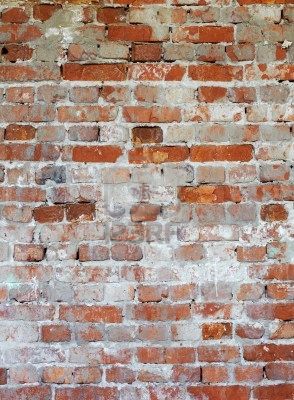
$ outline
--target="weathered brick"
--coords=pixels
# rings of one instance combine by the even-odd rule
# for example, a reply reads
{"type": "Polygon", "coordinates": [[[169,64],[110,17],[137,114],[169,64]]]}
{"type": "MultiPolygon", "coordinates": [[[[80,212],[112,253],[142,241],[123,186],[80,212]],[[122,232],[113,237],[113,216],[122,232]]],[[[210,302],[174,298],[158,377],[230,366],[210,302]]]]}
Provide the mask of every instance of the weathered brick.
{"type": "Polygon", "coordinates": [[[131,220],[134,222],[153,221],[155,221],[160,212],[160,206],[151,204],[135,204],[137,205],[133,205],[130,211],[131,216],[131,220]]]}
{"type": "Polygon", "coordinates": [[[242,80],[243,72],[241,68],[232,66],[214,65],[200,65],[196,66],[191,64],[188,68],[188,73],[189,77],[193,80],[204,81],[225,81],[242,80]]]}
{"type": "Polygon", "coordinates": [[[261,208],[261,219],[269,222],[278,221],[282,221],[287,220],[288,216],[288,212],[285,208],[284,205],[278,204],[269,204],[267,205],[263,205],[261,208]]]}
{"type": "Polygon", "coordinates": [[[73,149],[73,161],[82,162],[107,162],[112,163],[116,162],[118,158],[122,153],[121,147],[116,146],[107,145],[105,146],[75,146],[73,149]]]}
{"type": "Polygon", "coordinates": [[[12,8],[7,8],[2,11],[1,18],[2,22],[7,23],[24,23],[28,21],[29,20],[29,16],[27,14],[25,10],[19,7],[14,7],[12,8]]]}
{"type": "Polygon", "coordinates": [[[132,140],[134,144],[134,145],[139,146],[143,144],[152,143],[161,143],[163,140],[163,136],[162,129],[159,127],[136,127],[132,129],[132,140]]]}
{"type": "Polygon", "coordinates": [[[214,323],[208,324],[209,323],[202,325],[202,336],[204,340],[211,340],[220,339],[224,337],[231,337],[232,335],[232,325],[229,323],[214,323]]]}
{"type": "Polygon", "coordinates": [[[60,222],[63,220],[64,216],[64,209],[62,206],[56,205],[52,205],[54,206],[42,206],[34,209],[33,214],[35,221],[39,222],[40,223],[45,223],[60,222]]]}
{"type": "Polygon", "coordinates": [[[173,40],[176,42],[180,41],[185,41],[195,43],[209,42],[213,43],[224,42],[233,42],[233,27],[217,26],[183,26],[176,29],[173,33],[173,40]]]}
{"type": "MultiPolygon", "coordinates": [[[[5,82],[10,81],[19,81],[21,82],[34,80],[32,81],[53,80],[59,80],[60,76],[60,70],[55,66],[46,66],[48,65],[40,66],[35,66],[37,67],[26,65],[0,65],[0,80],[5,82]]],[[[30,58],[30,56],[27,57],[30,58]]]]}
{"type": "Polygon", "coordinates": [[[133,44],[132,49],[131,58],[132,56],[132,61],[136,62],[141,61],[141,62],[150,61],[159,61],[161,60],[162,52],[162,48],[160,44],[159,44],[153,43],[155,44],[133,44]]]}
{"type": "Polygon", "coordinates": [[[71,333],[69,327],[65,325],[55,325],[51,324],[53,325],[44,325],[41,327],[41,331],[42,339],[44,342],[66,342],[70,341],[71,337],[71,333]]]}
{"type": "Polygon", "coordinates": [[[23,245],[19,244],[14,246],[14,259],[17,261],[24,261],[35,262],[40,261],[44,258],[45,252],[43,246],[39,245],[21,244],[23,245]]]}
{"type": "Polygon", "coordinates": [[[6,98],[9,102],[24,103],[33,103],[34,97],[34,91],[32,87],[24,87],[20,88],[16,87],[11,87],[6,90],[6,98]]]}
{"type": "Polygon", "coordinates": [[[83,262],[84,261],[103,261],[109,259],[109,251],[107,247],[99,245],[89,245],[83,244],[79,246],[78,255],[79,253],[79,260],[83,262]]]}
{"type": "Polygon", "coordinates": [[[97,13],[97,21],[100,22],[107,24],[119,23],[127,21],[126,20],[126,16],[127,14],[125,8],[121,7],[115,8],[109,7],[105,7],[103,8],[98,8],[97,13]]]}
{"type": "Polygon", "coordinates": [[[63,77],[65,80],[78,81],[113,81],[118,81],[125,80],[127,71],[126,64],[118,64],[89,64],[85,65],[77,64],[65,64],[63,68],[63,77]]]}
{"type": "Polygon", "coordinates": [[[116,0],[103,4],[90,0],[15,2],[5,1],[0,12],[0,215],[0,336],[1,348],[0,399],[71,400],[190,399],[250,400],[292,399],[294,317],[292,281],[294,277],[291,234],[293,214],[292,125],[294,115],[291,102],[293,91],[293,8],[288,0],[247,0],[210,2],[191,0],[116,0]]]}
{"type": "Polygon", "coordinates": [[[30,140],[35,138],[36,129],[32,126],[28,125],[23,125],[11,124],[6,127],[4,136],[6,140],[30,140]]]}
{"type": "Polygon", "coordinates": [[[84,305],[68,306],[65,305],[60,307],[60,319],[71,322],[97,322],[118,323],[122,321],[121,309],[117,307],[111,306],[88,306],[84,305]]]}
{"type": "Polygon", "coordinates": [[[52,4],[35,4],[33,10],[33,14],[34,18],[38,20],[45,21],[51,18],[55,12],[61,8],[61,6],[57,4],[56,5],[52,4]]]}
{"type": "Polygon", "coordinates": [[[215,146],[209,145],[211,146],[194,146],[191,148],[190,159],[193,161],[201,162],[216,161],[248,161],[252,159],[252,145],[241,145],[215,146]]]}
{"type": "Polygon", "coordinates": [[[249,398],[250,392],[249,388],[244,387],[240,386],[208,386],[200,387],[192,386],[188,388],[188,392],[191,397],[196,399],[200,396],[205,396],[207,399],[212,400],[216,396],[221,396],[228,400],[232,400],[237,397],[241,400],[248,400],[249,398]]]}
{"type": "Polygon", "coordinates": [[[124,243],[120,243],[112,246],[111,250],[111,254],[112,258],[113,259],[117,261],[125,261],[123,260],[132,261],[137,261],[142,260],[143,256],[141,248],[137,245],[124,243]]]}
{"type": "Polygon", "coordinates": [[[240,191],[238,187],[222,186],[215,186],[203,185],[196,187],[180,187],[178,194],[180,201],[190,203],[216,203],[231,202],[239,203],[242,199],[240,191]]]}
{"type": "Polygon", "coordinates": [[[66,217],[68,221],[74,221],[76,220],[81,221],[85,220],[85,221],[89,220],[93,220],[95,217],[95,205],[91,203],[77,203],[75,204],[67,204],[65,208],[66,217]]]}
{"type": "Polygon", "coordinates": [[[129,152],[129,162],[139,164],[151,163],[160,164],[166,162],[177,162],[186,160],[188,156],[189,152],[187,147],[166,146],[158,147],[153,147],[147,147],[135,149],[129,152]]]}
{"type": "Polygon", "coordinates": [[[114,120],[116,115],[116,110],[112,107],[108,106],[86,105],[84,106],[80,105],[75,106],[62,106],[58,108],[58,118],[59,122],[74,122],[78,123],[83,122],[96,122],[101,121],[105,122],[114,120]]]}
{"type": "Polygon", "coordinates": [[[220,366],[203,366],[202,369],[202,382],[205,383],[215,383],[226,382],[228,379],[228,371],[226,367],[220,366]]]}
{"type": "Polygon", "coordinates": [[[58,184],[61,183],[65,183],[66,181],[66,171],[65,166],[64,166],[47,165],[47,166],[40,168],[36,173],[35,179],[37,184],[42,185],[43,185],[49,180],[53,181],[58,184]]]}

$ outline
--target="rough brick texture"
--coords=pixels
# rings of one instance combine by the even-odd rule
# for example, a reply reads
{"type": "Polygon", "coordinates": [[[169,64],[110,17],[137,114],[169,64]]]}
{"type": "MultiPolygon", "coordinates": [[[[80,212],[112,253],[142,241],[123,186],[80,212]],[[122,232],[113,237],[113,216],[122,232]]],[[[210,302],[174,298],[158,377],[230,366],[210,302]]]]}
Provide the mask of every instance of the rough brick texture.
{"type": "Polygon", "coordinates": [[[294,325],[293,156],[294,6],[291,0],[1,0],[0,8],[0,400],[292,400],[294,391],[294,325]]]}

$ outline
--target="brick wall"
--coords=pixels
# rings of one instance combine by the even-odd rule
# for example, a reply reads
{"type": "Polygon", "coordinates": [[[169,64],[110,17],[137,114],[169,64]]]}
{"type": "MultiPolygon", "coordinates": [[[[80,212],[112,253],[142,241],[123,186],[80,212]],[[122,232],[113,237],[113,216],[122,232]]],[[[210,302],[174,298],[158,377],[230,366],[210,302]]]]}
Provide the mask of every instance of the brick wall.
{"type": "Polygon", "coordinates": [[[0,400],[292,400],[294,389],[293,315],[294,244],[293,239],[293,112],[294,10],[290,0],[153,0],[111,0],[103,2],[75,0],[44,2],[1,1],[0,12],[0,295],[0,400]]]}

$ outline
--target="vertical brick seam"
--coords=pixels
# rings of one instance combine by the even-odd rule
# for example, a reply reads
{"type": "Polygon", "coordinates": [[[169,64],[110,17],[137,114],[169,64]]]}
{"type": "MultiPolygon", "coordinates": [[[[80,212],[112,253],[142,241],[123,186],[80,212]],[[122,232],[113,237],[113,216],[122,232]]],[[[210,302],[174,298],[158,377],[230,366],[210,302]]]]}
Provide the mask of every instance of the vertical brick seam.
{"type": "Polygon", "coordinates": [[[294,9],[291,0],[175,0],[49,1],[2,1],[0,5],[0,373],[0,399],[76,400],[292,400],[294,391],[293,304],[294,253],[293,232],[293,151],[294,9]]]}

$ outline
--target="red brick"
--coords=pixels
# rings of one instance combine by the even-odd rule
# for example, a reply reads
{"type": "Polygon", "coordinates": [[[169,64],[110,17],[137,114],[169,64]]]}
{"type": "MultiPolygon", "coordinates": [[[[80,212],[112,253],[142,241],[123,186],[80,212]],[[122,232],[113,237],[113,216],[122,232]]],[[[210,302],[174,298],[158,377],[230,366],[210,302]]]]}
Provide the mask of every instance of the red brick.
{"type": "Polygon", "coordinates": [[[134,307],[133,315],[133,319],[137,320],[156,321],[173,321],[189,319],[191,314],[190,310],[189,305],[183,304],[174,305],[154,304],[142,304],[134,307]]]}
{"type": "Polygon", "coordinates": [[[88,64],[84,65],[78,64],[65,64],[63,67],[63,77],[65,80],[76,81],[121,81],[126,79],[127,73],[127,65],[118,63],[114,64],[88,64]]]}
{"type": "Polygon", "coordinates": [[[234,346],[229,346],[223,345],[221,346],[202,346],[198,347],[198,357],[199,361],[204,362],[235,362],[239,361],[240,357],[239,351],[238,347],[234,346]]]}
{"type": "Polygon", "coordinates": [[[122,320],[122,312],[120,308],[113,306],[92,306],[76,305],[70,306],[62,305],[60,308],[60,319],[71,322],[93,322],[116,323],[120,323],[122,320]]]}
{"type": "Polygon", "coordinates": [[[254,383],[261,382],[263,379],[263,368],[259,366],[255,366],[247,365],[241,366],[241,365],[235,367],[235,378],[237,382],[256,382],[254,383]]]}
{"type": "Polygon", "coordinates": [[[76,123],[85,122],[104,122],[113,121],[116,116],[116,109],[110,106],[88,105],[75,105],[73,106],[62,106],[58,108],[58,118],[59,122],[78,122],[76,123]]]}
{"type": "Polygon", "coordinates": [[[82,326],[77,326],[75,334],[77,340],[79,340],[83,342],[95,342],[103,340],[104,334],[103,330],[104,329],[99,326],[91,325],[85,325],[87,326],[80,325],[82,326]]]}
{"type": "Polygon", "coordinates": [[[136,64],[130,65],[129,69],[128,78],[132,80],[141,81],[162,81],[160,80],[169,81],[179,81],[183,79],[185,72],[185,68],[184,66],[173,64],[175,65],[161,63],[159,64],[136,64]]]}
{"type": "Polygon", "coordinates": [[[202,325],[202,336],[204,340],[218,340],[224,337],[232,337],[232,324],[230,323],[207,323],[202,325]]]}
{"type": "Polygon", "coordinates": [[[66,367],[48,366],[44,367],[44,368],[42,372],[42,381],[46,383],[69,384],[70,384],[72,380],[72,369],[66,367]]]}
{"type": "Polygon", "coordinates": [[[198,162],[224,161],[250,161],[252,158],[252,146],[244,144],[245,145],[220,145],[192,146],[190,153],[190,157],[191,161],[198,162]]]}
{"type": "Polygon", "coordinates": [[[137,204],[132,206],[130,211],[131,219],[134,222],[155,221],[156,221],[157,218],[160,212],[160,207],[159,205],[149,204],[137,204]]]}
{"type": "Polygon", "coordinates": [[[159,164],[167,162],[178,162],[183,161],[187,159],[189,155],[189,148],[182,146],[149,146],[151,147],[137,148],[129,151],[129,162],[133,164],[139,164],[152,163],[159,164]]]}
{"type": "Polygon", "coordinates": [[[3,9],[1,17],[2,22],[7,23],[11,22],[12,23],[24,23],[28,21],[29,19],[29,17],[24,9],[18,7],[15,7],[11,8],[3,9]]]}
{"type": "Polygon", "coordinates": [[[288,217],[288,211],[286,210],[284,205],[280,204],[270,204],[266,205],[262,205],[260,213],[261,219],[268,222],[281,221],[286,221],[288,217]]]}
{"type": "Polygon", "coordinates": [[[255,52],[255,48],[253,44],[249,43],[240,43],[237,45],[230,45],[226,47],[226,51],[227,55],[231,61],[235,62],[240,61],[247,61],[254,60],[255,52]]]}
{"type": "Polygon", "coordinates": [[[116,146],[106,145],[104,146],[75,146],[73,149],[73,161],[80,162],[105,162],[112,163],[116,162],[118,158],[122,155],[122,151],[120,147],[116,146]]]}
{"type": "Polygon", "coordinates": [[[36,67],[27,65],[0,65],[0,81],[4,82],[11,81],[21,81],[19,82],[28,81],[59,80],[60,74],[59,68],[55,66],[40,66],[36,67]]]}
{"type": "Polygon", "coordinates": [[[10,124],[12,125],[8,125],[5,129],[5,136],[4,136],[6,140],[30,140],[35,138],[36,130],[33,126],[28,125],[24,125],[10,124]]]}
{"type": "Polygon", "coordinates": [[[251,246],[253,247],[248,247],[246,248],[242,247],[238,247],[237,250],[237,260],[241,262],[245,262],[243,261],[249,262],[258,261],[262,261],[265,259],[266,255],[266,249],[265,247],[257,246],[251,246]]]}
{"type": "Polygon", "coordinates": [[[251,103],[255,101],[256,101],[256,93],[255,88],[247,87],[241,87],[239,88],[233,88],[229,90],[229,100],[235,103],[251,103]]]}
{"type": "Polygon", "coordinates": [[[34,101],[34,89],[31,87],[11,87],[6,89],[6,98],[8,102],[25,103],[33,103],[34,101]]]}
{"type": "Polygon", "coordinates": [[[118,400],[118,388],[106,387],[84,386],[86,387],[66,388],[57,388],[56,391],[55,400],[70,400],[75,399],[88,400],[96,398],[100,400],[118,400]]]}
{"type": "Polygon", "coordinates": [[[263,386],[257,387],[253,389],[253,397],[251,397],[255,400],[282,400],[291,399],[291,396],[293,396],[293,391],[294,385],[292,384],[278,384],[280,385],[267,386],[263,386]]]}
{"type": "Polygon", "coordinates": [[[7,370],[4,368],[0,368],[0,385],[3,385],[7,384],[7,370]]]}
{"type": "Polygon", "coordinates": [[[125,8],[117,8],[107,7],[101,8],[99,7],[97,11],[97,21],[103,23],[107,24],[111,24],[125,22],[126,18],[126,13],[127,15],[125,8]]]}
{"type": "Polygon", "coordinates": [[[41,331],[42,341],[47,342],[69,342],[71,339],[71,333],[69,327],[65,325],[55,325],[51,324],[53,325],[44,325],[41,327],[41,331]]]}
{"type": "Polygon", "coordinates": [[[35,19],[42,21],[46,21],[52,17],[55,12],[61,9],[61,5],[57,4],[35,4],[33,8],[33,15],[35,19]]]}
{"type": "Polygon", "coordinates": [[[45,201],[46,197],[46,193],[44,190],[34,187],[20,187],[22,188],[10,187],[6,188],[4,187],[0,187],[0,201],[7,201],[30,202],[36,202],[45,201]]]}
{"type": "MultiPolygon", "coordinates": [[[[3,58],[8,61],[13,63],[19,60],[25,61],[31,59],[33,54],[33,49],[29,46],[25,44],[6,44],[1,51],[3,58]]],[[[26,68],[22,68],[16,67],[12,69],[8,68],[11,66],[7,66],[7,69],[4,65],[2,69],[12,81],[15,71],[15,80],[19,80],[17,78],[22,76],[16,72],[20,71],[27,72],[28,76],[30,76],[30,69],[26,68]]]]}
{"type": "Polygon", "coordinates": [[[108,39],[112,41],[127,41],[134,42],[132,41],[141,42],[147,42],[151,39],[152,35],[152,29],[150,26],[141,24],[139,25],[132,25],[122,24],[120,25],[110,25],[108,29],[108,39]]]}
{"type": "Polygon", "coordinates": [[[165,362],[169,364],[176,364],[191,363],[195,362],[195,352],[193,348],[187,347],[174,347],[172,348],[167,348],[165,354],[165,362]]]}
{"type": "MultiPolygon", "coordinates": [[[[20,387],[0,388],[0,396],[1,400],[6,400],[17,399],[22,400],[30,398],[36,400],[51,400],[52,396],[51,392],[51,388],[49,386],[41,385],[35,386],[26,386],[20,387]]],[[[63,398],[59,400],[64,400],[63,398]]]]}
{"type": "Polygon", "coordinates": [[[188,75],[192,80],[207,81],[225,81],[242,80],[243,76],[243,71],[241,67],[230,66],[222,65],[190,65],[188,68],[188,75]]]}
{"type": "Polygon", "coordinates": [[[133,244],[123,243],[119,243],[114,245],[111,247],[111,255],[113,260],[120,261],[138,261],[142,259],[143,257],[142,251],[140,247],[140,246],[133,244]]]}
{"type": "Polygon", "coordinates": [[[39,222],[40,223],[49,223],[60,222],[63,220],[64,216],[64,210],[63,206],[57,205],[53,205],[55,206],[42,206],[34,209],[33,214],[35,221],[39,222]]]}
{"type": "Polygon", "coordinates": [[[198,97],[201,102],[206,102],[210,103],[219,101],[223,101],[226,99],[227,95],[227,88],[221,87],[220,87],[203,86],[198,89],[198,97]]]}
{"type": "Polygon", "coordinates": [[[156,106],[152,107],[134,106],[127,106],[123,108],[123,116],[126,122],[147,123],[161,123],[176,122],[180,122],[181,116],[180,109],[178,108],[156,106]]]}
{"type": "Polygon", "coordinates": [[[191,383],[200,382],[200,367],[187,366],[181,365],[175,365],[172,370],[172,381],[174,382],[178,382],[182,383],[189,382],[191,383]]]}
{"type": "Polygon", "coordinates": [[[101,381],[102,377],[102,372],[100,368],[98,367],[76,367],[74,370],[73,374],[73,378],[75,383],[82,384],[97,383],[101,381]]]}
{"type": "Polygon", "coordinates": [[[175,259],[181,261],[198,261],[204,258],[204,250],[202,245],[200,244],[190,244],[188,245],[183,245],[179,247],[175,250],[175,259]]]}
{"type": "MultiPolygon", "coordinates": [[[[247,284],[241,284],[238,291],[236,296],[238,300],[243,300],[241,301],[248,300],[257,300],[261,298],[263,296],[264,292],[264,287],[262,284],[254,283],[249,283],[247,284]]],[[[237,252],[237,257],[238,255],[238,250],[237,252]]]]}
{"type": "Polygon", "coordinates": [[[0,145],[0,158],[4,160],[8,160],[12,161],[14,160],[27,161],[42,161],[57,160],[59,157],[59,148],[53,145],[47,144],[37,144],[36,146],[28,144],[20,144],[15,144],[0,145]]]}
{"type": "Polygon", "coordinates": [[[139,61],[143,62],[148,61],[159,61],[161,60],[162,52],[162,48],[161,44],[153,43],[148,43],[146,44],[133,44],[132,47],[131,57],[133,62],[137,62],[139,61]]]}
{"type": "Polygon", "coordinates": [[[40,28],[38,26],[27,24],[4,24],[0,26],[0,34],[4,34],[6,38],[5,42],[10,43],[23,43],[36,40],[42,36],[42,32],[40,28]]]}
{"type": "Polygon", "coordinates": [[[292,381],[294,378],[294,367],[292,364],[282,363],[269,363],[271,364],[267,364],[265,368],[265,372],[267,379],[272,380],[292,381]]]}
{"type": "Polygon", "coordinates": [[[275,284],[271,284],[267,285],[267,297],[274,299],[281,300],[291,299],[292,296],[291,291],[292,293],[292,289],[290,285],[279,283],[275,284]]]}
{"type": "Polygon", "coordinates": [[[103,261],[109,259],[109,250],[107,247],[99,245],[91,245],[83,244],[79,246],[78,255],[79,253],[79,260],[83,262],[86,261],[103,261]]]}
{"type": "Polygon", "coordinates": [[[241,201],[242,198],[239,187],[229,186],[221,186],[201,185],[203,186],[191,187],[180,187],[179,189],[178,196],[181,202],[188,203],[204,203],[202,204],[217,203],[230,202],[230,201],[238,203],[241,201]]]}
{"type": "Polygon", "coordinates": [[[214,383],[227,382],[229,378],[228,375],[228,370],[226,367],[222,366],[203,366],[202,369],[202,382],[205,383],[214,383]]]}
{"type": "Polygon", "coordinates": [[[288,1],[290,0],[238,0],[238,3],[241,5],[261,4],[267,5],[280,4],[292,4],[288,1]]]}
{"type": "Polygon", "coordinates": [[[183,26],[176,29],[173,35],[173,40],[176,42],[183,42],[181,41],[196,43],[207,43],[232,42],[234,39],[234,30],[232,26],[183,26]]]}
{"type": "Polygon", "coordinates": [[[280,280],[293,280],[294,278],[294,271],[293,264],[281,264],[279,265],[276,264],[269,266],[264,279],[271,280],[275,279],[280,280]]]}
{"type": "Polygon", "coordinates": [[[293,360],[293,353],[294,351],[292,345],[280,344],[280,345],[269,343],[264,343],[262,344],[249,346],[251,345],[244,346],[244,359],[247,361],[263,361],[267,362],[276,361],[289,361],[293,360]]]}
{"type": "Polygon", "coordinates": [[[112,382],[123,383],[132,384],[136,379],[136,373],[132,370],[128,368],[124,367],[120,367],[118,366],[116,367],[110,367],[112,368],[106,370],[106,381],[108,382],[112,382]]]}
{"type": "Polygon", "coordinates": [[[14,247],[14,259],[17,261],[25,261],[34,262],[41,261],[44,257],[45,253],[45,249],[41,245],[33,244],[16,244],[14,247]]]}
{"type": "Polygon", "coordinates": [[[237,398],[240,400],[249,400],[250,396],[250,388],[242,386],[204,386],[200,387],[194,386],[196,387],[190,386],[192,387],[188,387],[188,392],[192,399],[194,398],[197,399],[204,398],[207,400],[221,399],[226,400],[234,400],[237,398]]]}
{"type": "Polygon", "coordinates": [[[276,304],[267,303],[263,304],[247,304],[247,313],[250,318],[255,319],[266,319],[270,320],[279,319],[287,321],[288,320],[293,319],[294,315],[294,307],[292,303],[286,304],[276,304]]]}
{"type": "Polygon", "coordinates": [[[67,204],[65,208],[66,217],[68,221],[90,221],[95,219],[95,204],[91,203],[77,203],[75,204],[67,204]]]}
{"type": "Polygon", "coordinates": [[[136,127],[132,129],[132,140],[134,145],[137,146],[141,146],[142,144],[157,143],[161,143],[163,140],[163,133],[161,128],[159,127],[148,127],[143,126],[141,127],[136,127]]]}
{"type": "Polygon", "coordinates": [[[137,351],[137,357],[139,362],[142,363],[146,364],[151,363],[157,363],[161,364],[165,362],[165,357],[164,352],[165,354],[165,349],[163,348],[157,347],[149,347],[151,346],[144,348],[138,348],[137,351]]]}
{"type": "Polygon", "coordinates": [[[163,299],[168,297],[168,293],[167,288],[168,287],[159,285],[153,286],[147,285],[149,286],[142,286],[138,287],[138,300],[141,302],[158,302],[162,300],[163,299]]]}

